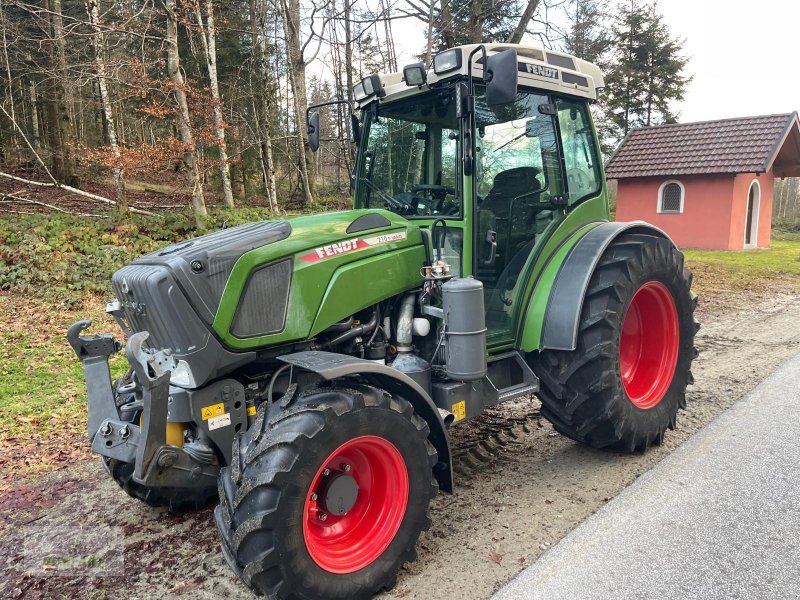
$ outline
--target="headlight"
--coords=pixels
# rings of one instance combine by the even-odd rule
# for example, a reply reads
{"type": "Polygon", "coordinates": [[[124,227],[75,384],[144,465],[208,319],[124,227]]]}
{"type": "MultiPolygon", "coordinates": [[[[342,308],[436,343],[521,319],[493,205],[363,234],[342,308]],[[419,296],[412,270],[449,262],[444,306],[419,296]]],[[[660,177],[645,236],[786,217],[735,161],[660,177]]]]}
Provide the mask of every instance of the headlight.
{"type": "Polygon", "coordinates": [[[359,82],[358,84],[354,86],[353,91],[354,97],[356,101],[360,101],[364,99],[368,96],[364,88],[363,82],[359,82]]]}
{"type": "Polygon", "coordinates": [[[367,97],[374,95],[381,97],[385,96],[385,91],[379,75],[374,74],[362,79],[361,83],[367,97]]]}
{"type": "Polygon", "coordinates": [[[407,86],[423,86],[426,82],[426,76],[427,74],[425,69],[423,63],[413,63],[415,64],[408,65],[403,68],[404,79],[407,86]]]}
{"type": "Polygon", "coordinates": [[[177,386],[186,387],[196,387],[195,379],[187,362],[182,360],[179,360],[175,369],[171,372],[170,383],[177,386]]]}
{"type": "Polygon", "coordinates": [[[437,75],[457,69],[462,66],[462,54],[460,49],[450,49],[435,56],[433,61],[434,71],[437,75]]]}

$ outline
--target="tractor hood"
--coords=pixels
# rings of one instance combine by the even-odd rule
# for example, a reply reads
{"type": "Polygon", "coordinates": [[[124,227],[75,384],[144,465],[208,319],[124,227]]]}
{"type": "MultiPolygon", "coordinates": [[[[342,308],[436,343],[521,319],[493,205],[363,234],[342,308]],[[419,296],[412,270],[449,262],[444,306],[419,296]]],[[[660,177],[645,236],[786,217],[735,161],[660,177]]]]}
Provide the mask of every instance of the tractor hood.
{"type": "Polygon", "coordinates": [[[247,349],[308,338],[360,310],[422,283],[420,271],[427,257],[420,228],[402,217],[385,210],[358,210],[302,216],[285,221],[292,230],[286,239],[254,249],[242,255],[231,271],[213,323],[213,329],[230,348],[247,349]],[[266,324],[264,306],[272,307],[266,324]]]}
{"type": "Polygon", "coordinates": [[[170,348],[177,356],[186,358],[211,343],[209,335],[235,353],[286,342],[307,339],[336,322],[374,303],[419,284],[425,255],[420,229],[402,217],[383,210],[355,210],[244,224],[178,243],[142,257],[116,272],[111,281],[132,332],[149,331],[153,347],[170,348]]]}

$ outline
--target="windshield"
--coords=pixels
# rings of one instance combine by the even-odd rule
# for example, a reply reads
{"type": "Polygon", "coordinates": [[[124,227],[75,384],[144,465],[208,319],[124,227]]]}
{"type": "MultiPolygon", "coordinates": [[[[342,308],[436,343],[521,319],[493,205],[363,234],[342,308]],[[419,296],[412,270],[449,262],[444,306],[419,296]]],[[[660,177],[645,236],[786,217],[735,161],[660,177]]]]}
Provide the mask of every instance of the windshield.
{"type": "Polygon", "coordinates": [[[458,171],[459,141],[458,124],[452,87],[374,108],[366,113],[367,138],[359,180],[358,193],[359,205],[368,208],[386,208],[410,218],[428,218],[436,216],[460,217],[462,202],[461,184],[458,171]]]}

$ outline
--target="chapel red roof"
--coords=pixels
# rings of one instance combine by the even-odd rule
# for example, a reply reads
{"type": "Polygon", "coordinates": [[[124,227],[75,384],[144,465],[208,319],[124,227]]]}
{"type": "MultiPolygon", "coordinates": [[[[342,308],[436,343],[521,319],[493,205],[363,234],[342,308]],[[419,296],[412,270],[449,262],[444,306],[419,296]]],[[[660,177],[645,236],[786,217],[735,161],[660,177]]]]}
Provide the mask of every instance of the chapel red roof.
{"type": "Polygon", "coordinates": [[[606,165],[606,174],[609,179],[637,177],[751,173],[765,172],[774,166],[776,176],[793,176],[800,171],[800,122],[796,113],[728,119],[691,123],[654,126],[635,129],[628,134],[606,165]]]}

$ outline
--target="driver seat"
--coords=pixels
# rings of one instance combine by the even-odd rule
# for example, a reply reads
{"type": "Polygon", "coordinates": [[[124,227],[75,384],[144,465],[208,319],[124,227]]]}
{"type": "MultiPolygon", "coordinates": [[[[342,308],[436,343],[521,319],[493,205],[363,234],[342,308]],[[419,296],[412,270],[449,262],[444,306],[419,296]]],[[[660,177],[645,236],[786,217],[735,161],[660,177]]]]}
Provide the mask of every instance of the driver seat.
{"type": "MultiPolygon", "coordinates": [[[[492,228],[497,234],[498,257],[492,268],[493,275],[500,273],[506,265],[506,261],[516,254],[518,247],[531,238],[528,229],[530,218],[526,209],[536,193],[544,190],[538,175],[542,172],[538,168],[530,166],[513,168],[500,172],[494,177],[493,186],[481,204],[479,214],[479,224],[481,221],[494,224],[492,228]],[[523,194],[527,195],[520,202],[514,203],[514,199],[523,194]],[[518,234],[512,234],[512,230],[518,234]]],[[[487,231],[481,230],[481,240],[487,231]]],[[[495,277],[489,275],[487,279],[495,281],[495,277]]]]}
{"type": "Polygon", "coordinates": [[[491,210],[497,218],[508,218],[513,200],[520,195],[535,193],[543,188],[538,176],[542,171],[535,167],[527,166],[513,168],[500,172],[494,177],[493,186],[482,203],[481,209],[491,210]]]}

